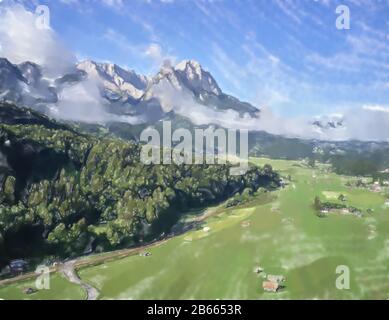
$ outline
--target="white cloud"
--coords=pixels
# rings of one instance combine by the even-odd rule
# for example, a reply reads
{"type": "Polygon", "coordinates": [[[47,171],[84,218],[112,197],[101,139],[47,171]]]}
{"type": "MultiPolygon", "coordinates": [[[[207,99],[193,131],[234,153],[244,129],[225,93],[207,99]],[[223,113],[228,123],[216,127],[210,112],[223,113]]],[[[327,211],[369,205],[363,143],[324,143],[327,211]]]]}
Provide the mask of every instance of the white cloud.
{"type": "Polygon", "coordinates": [[[388,129],[389,125],[389,108],[384,106],[379,106],[365,106],[359,109],[355,110],[348,110],[345,115],[347,123],[347,128],[345,138],[347,139],[370,140],[385,140],[389,141],[389,133],[388,129]]]}
{"type": "Polygon", "coordinates": [[[108,7],[117,8],[119,9],[123,7],[124,5],[124,1],[122,0],[60,0],[60,2],[67,5],[80,6],[82,5],[82,2],[89,3],[87,4],[92,5],[95,3],[100,3],[108,7]]]}
{"type": "Polygon", "coordinates": [[[104,123],[112,121],[119,122],[124,122],[134,124],[142,122],[141,118],[129,116],[121,116],[115,115],[106,111],[108,107],[107,101],[103,99],[100,93],[99,88],[100,83],[96,79],[89,78],[77,84],[65,87],[59,95],[59,102],[50,106],[50,115],[57,118],[73,121],[79,121],[89,123],[104,123]]]}
{"type": "Polygon", "coordinates": [[[53,30],[49,28],[37,28],[36,23],[37,18],[33,13],[26,11],[21,5],[16,5],[0,11],[0,36],[1,50],[0,55],[7,58],[14,63],[20,63],[26,61],[30,61],[43,66],[47,77],[54,77],[65,72],[72,68],[76,60],[74,56],[57,38],[53,30]]]}
{"type": "Polygon", "coordinates": [[[301,24],[302,22],[302,20],[300,16],[298,15],[303,11],[295,8],[297,7],[294,7],[293,2],[289,0],[274,0],[274,1],[276,4],[285,15],[296,23],[301,24]]]}
{"type": "Polygon", "coordinates": [[[298,82],[299,89],[303,84],[302,80],[296,82],[295,74],[291,74],[290,68],[277,56],[264,47],[256,38],[254,34],[248,33],[244,39],[246,40],[241,43],[240,48],[245,55],[242,63],[238,63],[232,59],[227,52],[214,42],[212,46],[212,63],[220,74],[228,83],[232,85],[235,92],[245,92],[245,98],[260,107],[265,106],[273,107],[276,105],[284,105],[291,102],[291,92],[296,96],[296,92],[295,88],[298,82]]]}
{"type": "Polygon", "coordinates": [[[100,95],[97,84],[92,80],[87,80],[80,83],[64,88],[59,97],[59,102],[52,106],[51,113],[52,116],[63,119],[87,122],[103,122],[108,116],[104,111],[103,107],[104,102],[100,95]]]}
{"type": "Polygon", "coordinates": [[[161,46],[155,43],[151,43],[146,49],[145,53],[146,55],[147,56],[153,59],[153,60],[157,60],[157,61],[162,59],[162,50],[161,46]]]}
{"type": "MultiPolygon", "coordinates": [[[[365,105],[362,107],[364,110],[380,112],[389,113],[389,106],[375,105],[365,105]]],[[[388,124],[389,126],[389,123],[388,124]]]]}
{"type": "Polygon", "coordinates": [[[336,129],[331,129],[321,130],[311,125],[313,119],[307,116],[303,117],[287,118],[274,115],[270,109],[265,109],[259,122],[262,129],[271,133],[284,135],[293,137],[308,138],[336,141],[343,141],[351,139],[365,141],[389,141],[389,133],[387,129],[389,124],[389,106],[367,105],[357,108],[351,108],[344,110],[340,110],[340,114],[333,114],[329,116],[318,117],[318,118],[330,120],[331,118],[344,119],[344,125],[336,129]]]}
{"type": "Polygon", "coordinates": [[[120,8],[121,7],[124,5],[123,0],[102,0],[102,3],[107,6],[116,7],[120,8]]]}
{"type": "Polygon", "coordinates": [[[165,51],[161,45],[157,43],[153,42],[146,44],[135,44],[131,43],[125,35],[115,30],[110,28],[104,33],[103,38],[109,41],[114,44],[121,50],[127,53],[138,57],[139,58],[146,58],[151,61],[153,65],[151,69],[154,72],[162,66],[167,59],[173,63],[176,61],[176,57],[165,51]]]}
{"type": "Polygon", "coordinates": [[[68,5],[72,5],[79,4],[79,0],[60,0],[61,3],[68,5]]]}
{"type": "Polygon", "coordinates": [[[344,38],[345,50],[340,50],[331,55],[324,55],[316,52],[306,55],[306,62],[327,71],[329,70],[338,71],[356,74],[361,74],[365,72],[378,78],[381,78],[386,76],[389,69],[389,64],[385,61],[389,61],[389,45],[385,39],[386,34],[375,30],[362,22],[358,23],[363,31],[357,35],[349,35],[344,38]]]}
{"type": "Polygon", "coordinates": [[[281,135],[306,139],[316,139],[334,141],[343,141],[352,139],[364,141],[384,141],[389,140],[389,133],[387,129],[389,122],[389,106],[371,105],[340,110],[338,114],[332,114],[327,116],[317,117],[323,120],[344,119],[344,125],[336,129],[327,129],[323,130],[316,127],[312,124],[316,117],[307,116],[293,117],[280,116],[274,113],[270,107],[262,107],[259,118],[253,118],[248,115],[242,117],[236,112],[230,109],[222,112],[206,106],[197,103],[190,92],[176,89],[166,82],[162,82],[155,91],[155,95],[161,102],[166,112],[172,111],[188,118],[196,125],[202,125],[215,124],[226,128],[237,129],[246,129],[252,131],[265,131],[272,134],[281,135]]]}
{"type": "Polygon", "coordinates": [[[114,44],[116,46],[127,53],[130,53],[135,54],[139,49],[140,48],[130,42],[124,34],[122,34],[111,28],[108,28],[103,35],[103,38],[114,44]]]}
{"type": "Polygon", "coordinates": [[[164,51],[160,44],[155,43],[151,43],[145,48],[144,53],[144,55],[152,60],[156,68],[160,68],[164,66],[166,64],[171,65],[175,64],[176,60],[176,57],[165,52],[164,51]]]}
{"type": "MultiPolygon", "coordinates": [[[[5,57],[13,63],[21,63],[27,61],[33,62],[43,67],[44,76],[53,79],[63,76],[67,72],[71,72],[75,71],[76,58],[58,39],[55,33],[52,29],[41,29],[36,27],[35,22],[36,16],[19,5],[17,5],[0,12],[0,41],[2,48],[0,55],[5,57]]],[[[55,104],[51,105],[52,116],[64,119],[89,122],[100,122],[104,120],[129,121],[133,119],[121,119],[105,112],[105,102],[102,98],[99,91],[99,84],[91,80],[85,80],[75,85],[67,86],[59,93],[59,102],[55,104]]]]}
{"type": "Polygon", "coordinates": [[[212,45],[213,56],[212,54],[212,62],[213,64],[224,78],[233,86],[235,90],[240,92],[242,84],[242,79],[245,79],[247,77],[247,73],[244,67],[238,64],[231,58],[229,56],[218,44],[214,43],[212,45]]]}

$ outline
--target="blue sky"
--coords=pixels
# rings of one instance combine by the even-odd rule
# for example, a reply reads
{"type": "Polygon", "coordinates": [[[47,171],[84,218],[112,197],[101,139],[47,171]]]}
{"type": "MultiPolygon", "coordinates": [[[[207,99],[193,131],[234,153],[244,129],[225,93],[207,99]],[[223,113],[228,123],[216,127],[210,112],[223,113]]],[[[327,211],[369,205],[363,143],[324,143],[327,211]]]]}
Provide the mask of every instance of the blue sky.
{"type": "MultiPolygon", "coordinates": [[[[51,26],[65,45],[81,59],[90,58],[101,61],[110,61],[145,74],[151,75],[157,71],[163,60],[169,59],[176,63],[183,59],[196,59],[215,77],[223,91],[259,106],[269,106],[278,114],[294,116],[334,113],[345,109],[361,107],[365,105],[389,107],[389,0],[177,0],[59,0],[55,1],[39,1],[50,8],[51,26]],[[351,30],[337,30],[335,23],[337,18],[336,7],[341,4],[348,5],[351,15],[351,30]]],[[[25,6],[33,11],[38,2],[22,0],[25,6]]]]}

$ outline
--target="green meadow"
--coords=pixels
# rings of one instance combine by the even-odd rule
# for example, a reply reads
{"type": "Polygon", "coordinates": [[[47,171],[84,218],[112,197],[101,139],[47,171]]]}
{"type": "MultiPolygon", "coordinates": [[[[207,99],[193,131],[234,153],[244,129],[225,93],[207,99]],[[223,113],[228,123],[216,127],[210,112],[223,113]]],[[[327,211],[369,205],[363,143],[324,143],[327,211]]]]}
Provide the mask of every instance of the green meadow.
{"type": "Polygon", "coordinates": [[[23,291],[28,288],[35,288],[35,280],[31,280],[23,281],[1,288],[0,289],[0,298],[8,300],[28,300],[32,299],[41,300],[84,300],[86,297],[85,293],[81,287],[75,284],[69,282],[60,274],[55,274],[50,277],[50,290],[40,290],[30,295],[26,295],[23,291]]]}
{"type": "MultiPolygon", "coordinates": [[[[389,207],[385,207],[386,196],[368,190],[347,187],[345,182],[356,181],[355,177],[340,176],[330,172],[327,166],[320,164],[314,169],[304,166],[301,162],[263,159],[252,159],[254,163],[262,164],[269,163],[285,177],[290,175],[292,179],[286,187],[277,191],[258,195],[255,199],[241,206],[227,209],[211,208],[216,212],[201,222],[199,227],[169,240],[148,250],[152,256],[135,255],[103,264],[78,270],[80,277],[100,291],[99,299],[389,299],[389,207]],[[324,201],[336,200],[341,193],[347,197],[347,205],[364,210],[364,216],[360,218],[351,215],[331,214],[323,219],[316,216],[313,206],[314,199],[317,195],[324,201]],[[277,293],[265,293],[262,288],[264,274],[280,274],[286,276],[285,288],[277,293]],[[351,275],[350,290],[338,290],[335,284],[338,276],[335,269],[341,265],[348,266],[351,275]],[[253,272],[256,267],[264,268],[264,272],[259,274],[253,272]],[[373,209],[371,214],[365,213],[366,209],[373,209]]],[[[0,289],[0,299],[21,298],[46,299],[83,298],[83,293],[77,286],[67,283],[62,277],[54,275],[52,290],[28,296],[23,295],[20,290],[25,284],[13,285],[0,289]]],[[[193,214],[185,219],[193,219],[193,214]]]]}

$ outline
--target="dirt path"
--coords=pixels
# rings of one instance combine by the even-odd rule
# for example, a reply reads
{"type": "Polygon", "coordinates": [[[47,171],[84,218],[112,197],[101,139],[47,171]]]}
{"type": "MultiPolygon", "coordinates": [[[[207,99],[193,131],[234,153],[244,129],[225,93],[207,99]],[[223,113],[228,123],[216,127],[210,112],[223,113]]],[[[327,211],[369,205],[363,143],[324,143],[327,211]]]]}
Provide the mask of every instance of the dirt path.
{"type": "Polygon", "coordinates": [[[71,282],[79,285],[86,291],[87,295],[87,300],[97,300],[97,299],[99,295],[99,291],[95,288],[88,284],[83,282],[76,272],[75,267],[76,260],[72,260],[65,263],[64,263],[60,269],[62,274],[71,282]]]}
{"type": "MultiPolygon", "coordinates": [[[[50,268],[50,273],[60,272],[65,275],[66,279],[70,280],[70,279],[74,280],[70,282],[80,284],[84,284],[78,276],[76,270],[83,268],[100,264],[118,259],[124,258],[136,254],[138,254],[146,250],[162,244],[172,238],[173,237],[167,237],[161,240],[157,241],[138,247],[118,250],[101,254],[101,255],[90,256],[86,258],[84,257],[75,258],[75,259],[56,266],[50,268]]],[[[2,280],[0,280],[0,287],[13,284],[14,283],[22,281],[27,281],[36,278],[37,274],[34,272],[31,272],[18,276],[2,280]]],[[[86,286],[90,285],[85,284],[86,286]]]]}

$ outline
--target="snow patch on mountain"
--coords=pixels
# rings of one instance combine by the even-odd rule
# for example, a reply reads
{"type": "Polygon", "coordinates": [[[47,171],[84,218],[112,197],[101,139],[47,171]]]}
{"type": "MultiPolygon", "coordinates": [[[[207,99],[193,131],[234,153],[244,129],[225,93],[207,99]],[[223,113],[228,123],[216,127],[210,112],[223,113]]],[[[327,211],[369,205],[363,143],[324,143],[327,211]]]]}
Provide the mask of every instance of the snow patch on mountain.
{"type": "Polygon", "coordinates": [[[100,82],[104,89],[107,100],[120,100],[125,101],[129,99],[134,100],[139,100],[143,95],[149,83],[149,78],[142,75],[138,75],[135,71],[122,68],[117,65],[109,63],[98,63],[88,60],[77,65],[77,69],[84,71],[90,77],[100,82]]]}
{"type": "Polygon", "coordinates": [[[222,92],[215,80],[209,72],[203,70],[201,66],[197,61],[191,60],[184,60],[175,66],[174,70],[180,77],[186,86],[196,94],[199,95],[203,92],[212,93],[218,96],[222,94],[222,92]]]}
{"type": "Polygon", "coordinates": [[[315,119],[312,124],[314,126],[321,130],[336,129],[343,128],[345,119],[343,114],[330,114],[332,115],[319,116],[315,117],[315,119]]]}
{"type": "MultiPolygon", "coordinates": [[[[204,70],[198,62],[193,60],[184,60],[173,67],[169,65],[163,66],[156,76],[152,80],[142,99],[145,103],[156,100],[160,102],[161,107],[164,112],[169,112],[174,111],[188,117],[193,110],[190,110],[189,106],[210,112],[218,112],[233,111],[242,117],[248,116],[256,119],[260,111],[256,108],[248,103],[242,102],[237,99],[222,92],[216,81],[209,72],[204,70]],[[201,106],[205,107],[205,109],[199,107],[201,106]]],[[[215,121],[219,119],[209,118],[215,121]]],[[[202,117],[206,118],[206,114],[202,117]]]]}

